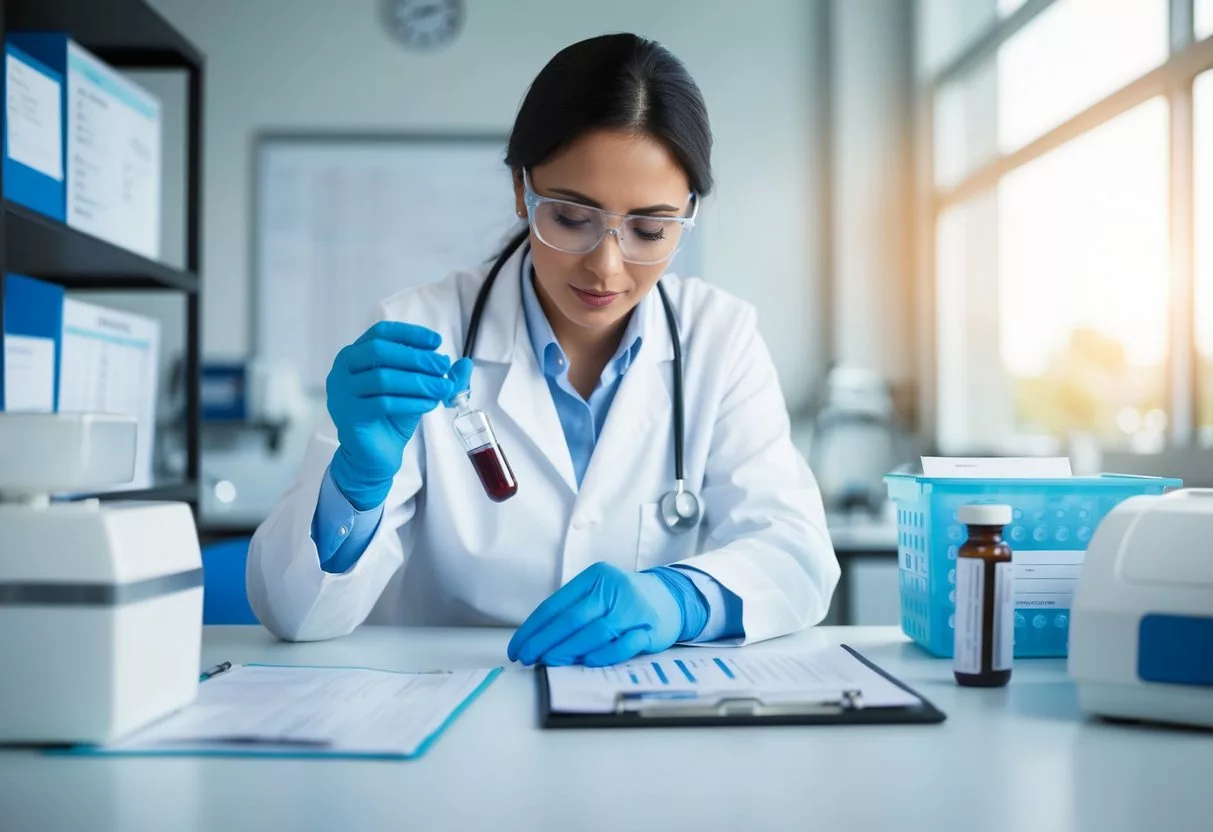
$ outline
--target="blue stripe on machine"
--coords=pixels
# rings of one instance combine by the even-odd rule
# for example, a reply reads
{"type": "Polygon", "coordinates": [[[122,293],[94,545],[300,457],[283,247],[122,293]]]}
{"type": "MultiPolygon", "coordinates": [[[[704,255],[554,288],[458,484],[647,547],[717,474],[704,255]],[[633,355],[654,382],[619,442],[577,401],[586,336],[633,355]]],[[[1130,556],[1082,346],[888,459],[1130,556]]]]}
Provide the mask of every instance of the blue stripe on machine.
{"type": "Polygon", "coordinates": [[[1144,616],[1139,625],[1139,637],[1137,671],[1143,681],[1178,685],[1213,686],[1213,616],[1189,616],[1151,613],[1144,616]]]}

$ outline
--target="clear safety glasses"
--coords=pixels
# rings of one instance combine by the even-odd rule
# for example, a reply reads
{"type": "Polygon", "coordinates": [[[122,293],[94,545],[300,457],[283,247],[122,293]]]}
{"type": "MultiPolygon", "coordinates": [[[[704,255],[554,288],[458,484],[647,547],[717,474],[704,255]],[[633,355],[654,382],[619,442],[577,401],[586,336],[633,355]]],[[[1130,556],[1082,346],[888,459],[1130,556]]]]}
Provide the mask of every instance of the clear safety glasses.
{"type": "Polygon", "coordinates": [[[686,234],[693,228],[700,201],[692,193],[687,201],[694,204],[690,217],[673,217],[615,213],[571,201],[540,196],[532,188],[528,171],[523,170],[525,193],[524,197],[530,224],[539,240],[553,249],[572,254],[588,254],[597,248],[609,233],[615,236],[624,262],[640,265],[651,265],[667,261],[676,254],[686,234]]]}

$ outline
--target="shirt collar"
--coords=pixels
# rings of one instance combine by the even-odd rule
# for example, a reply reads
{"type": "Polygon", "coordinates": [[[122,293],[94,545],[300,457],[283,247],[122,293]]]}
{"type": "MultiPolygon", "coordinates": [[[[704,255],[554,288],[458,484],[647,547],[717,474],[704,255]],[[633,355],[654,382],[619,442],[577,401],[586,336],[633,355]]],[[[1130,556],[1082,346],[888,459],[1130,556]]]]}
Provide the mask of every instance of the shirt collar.
{"type": "MultiPolygon", "coordinates": [[[[521,274],[523,310],[534,354],[545,375],[556,378],[564,376],[568,371],[568,361],[541,306],[533,284],[531,263],[529,256],[524,260],[521,274]]],[[[616,374],[621,377],[631,365],[643,342],[646,305],[651,302],[647,295],[632,312],[618,348],[608,364],[608,368],[613,367],[616,374]]]]}

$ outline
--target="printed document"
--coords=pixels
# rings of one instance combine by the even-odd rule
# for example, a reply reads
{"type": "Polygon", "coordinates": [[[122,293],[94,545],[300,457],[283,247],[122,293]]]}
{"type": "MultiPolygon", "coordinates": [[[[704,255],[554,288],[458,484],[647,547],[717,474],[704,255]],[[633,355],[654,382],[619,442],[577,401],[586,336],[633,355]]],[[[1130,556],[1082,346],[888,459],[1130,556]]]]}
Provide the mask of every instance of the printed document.
{"type": "Polygon", "coordinates": [[[4,382],[4,409],[10,412],[39,412],[48,413],[54,411],[54,392],[55,344],[53,339],[5,334],[3,338],[4,382]]]}
{"type": "Polygon", "coordinates": [[[130,483],[116,484],[110,490],[147,488],[153,484],[160,327],[159,321],[140,315],[68,298],[64,301],[63,334],[59,386],[59,412],[93,412],[131,416],[137,420],[137,446],[134,478],[130,483]]]}
{"type": "Polygon", "coordinates": [[[1068,457],[998,457],[980,458],[958,457],[924,457],[920,458],[924,476],[947,478],[1067,478],[1072,476],[1071,462],[1068,457]]]}
{"type": "Polygon", "coordinates": [[[804,702],[808,704],[838,702],[846,691],[858,691],[864,707],[893,707],[918,705],[920,700],[872,669],[840,646],[804,651],[755,650],[705,655],[703,650],[676,651],[658,656],[640,657],[626,663],[602,668],[576,666],[547,669],[551,711],[575,713],[604,713],[616,711],[617,702],[645,702],[661,699],[712,701],[724,698],[754,698],[766,704],[804,702]]]}
{"type": "Polygon", "coordinates": [[[6,60],[5,104],[8,154],[12,159],[58,182],[62,182],[64,175],[61,95],[61,83],[14,55],[8,53],[6,60]]]}
{"type": "Polygon", "coordinates": [[[411,673],[352,668],[241,665],[200,683],[196,702],[103,751],[161,752],[247,748],[253,751],[281,751],[305,753],[413,757],[452,720],[463,705],[500,672],[496,670],[411,673]]]}

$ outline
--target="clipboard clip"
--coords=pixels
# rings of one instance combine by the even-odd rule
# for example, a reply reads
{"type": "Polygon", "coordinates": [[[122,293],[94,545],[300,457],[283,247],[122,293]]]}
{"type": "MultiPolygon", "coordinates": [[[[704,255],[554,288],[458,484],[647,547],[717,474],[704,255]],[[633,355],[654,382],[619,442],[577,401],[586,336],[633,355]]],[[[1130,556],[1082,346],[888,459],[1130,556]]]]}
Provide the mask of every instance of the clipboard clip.
{"type": "Polygon", "coordinates": [[[694,691],[668,691],[619,692],[615,698],[615,714],[634,714],[644,717],[755,717],[835,714],[860,710],[864,707],[862,692],[856,689],[845,689],[836,697],[796,699],[782,697],[769,703],[756,696],[725,695],[710,697],[702,697],[694,691]]]}

